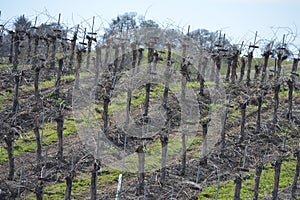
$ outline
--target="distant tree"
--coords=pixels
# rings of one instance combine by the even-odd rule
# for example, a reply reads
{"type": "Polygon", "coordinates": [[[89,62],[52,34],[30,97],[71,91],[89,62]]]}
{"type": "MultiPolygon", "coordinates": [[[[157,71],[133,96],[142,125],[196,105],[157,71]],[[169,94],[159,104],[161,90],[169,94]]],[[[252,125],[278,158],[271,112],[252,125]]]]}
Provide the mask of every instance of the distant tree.
{"type": "Polygon", "coordinates": [[[24,13],[23,15],[19,16],[15,21],[14,23],[15,29],[15,30],[22,31],[26,31],[30,30],[31,25],[31,21],[29,21],[29,19],[25,17],[24,13]]]}
{"type": "Polygon", "coordinates": [[[112,19],[112,21],[109,25],[109,27],[106,31],[104,38],[108,37],[111,35],[124,32],[125,31],[129,31],[127,30],[134,29],[137,25],[137,20],[136,18],[137,14],[133,12],[129,12],[131,13],[124,13],[123,15],[119,15],[114,19],[112,19]]]}
{"type": "Polygon", "coordinates": [[[203,29],[199,29],[192,31],[189,35],[196,41],[197,41],[200,46],[210,51],[221,41],[222,41],[222,45],[224,48],[231,45],[229,40],[224,38],[224,39],[221,40],[220,35],[219,37],[218,32],[210,32],[209,30],[203,29]]]}
{"type": "Polygon", "coordinates": [[[147,20],[142,16],[137,16],[137,13],[133,12],[129,12],[128,14],[127,12],[125,13],[116,17],[117,18],[112,19],[112,21],[109,25],[109,26],[110,27],[105,30],[104,39],[108,38],[112,35],[126,32],[127,31],[139,28],[159,28],[159,26],[155,21],[151,20],[147,20]]]}
{"type": "Polygon", "coordinates": [[[159,28],[159,26],[155,21],[151,20],[145,20],[144,18],[140,18],[140,27],[142,28],[146,27],[149,28],[147,27],[152,28],[159,28]]]}

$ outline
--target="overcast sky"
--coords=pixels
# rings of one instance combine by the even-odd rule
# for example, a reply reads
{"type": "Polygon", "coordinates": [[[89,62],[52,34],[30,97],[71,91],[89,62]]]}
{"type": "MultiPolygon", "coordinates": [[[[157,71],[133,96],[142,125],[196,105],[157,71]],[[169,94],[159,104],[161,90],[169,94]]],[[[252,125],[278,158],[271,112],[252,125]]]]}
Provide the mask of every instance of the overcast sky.
{"type": "MultiPolygon", "coordinates": [[[[204,28],[213,31],[221,30],[229,36],[234,43],[238,43],[244,40],[247,42],[254,38],[255,31],[258,31],[258,39],[272,39],[275,31],[278,38],[282,38],[283,32],[288,33],[299,34],[300,30],[300,0],[179,0],[181,1],[173,0],[118,0],[84,0],[86,1],[73,0],[1,0],[1,8],[2,14],[0,22],[7,21],[15,18],[22,14],[34,21],[36,15],[40,16],[37,25],[45,20],[40,13],[46,10],[54,18],[48,20],[54,22],[58,17],[58,13],[62,13],[61,19],[63,23],[72,26],[86,20],[91,23],[93,16],[96,16],[96,27],[102,27],[108,23],[119,14],[127,12],[135,12],[141,15],[145,15],[146,19],[152,19],[162,24],[170,23],[183,28],[186,31],[189,24],[192,30],[199,28],[204,28]]],[[[299,35],[294,44],[300,46],[299,35]]]]}

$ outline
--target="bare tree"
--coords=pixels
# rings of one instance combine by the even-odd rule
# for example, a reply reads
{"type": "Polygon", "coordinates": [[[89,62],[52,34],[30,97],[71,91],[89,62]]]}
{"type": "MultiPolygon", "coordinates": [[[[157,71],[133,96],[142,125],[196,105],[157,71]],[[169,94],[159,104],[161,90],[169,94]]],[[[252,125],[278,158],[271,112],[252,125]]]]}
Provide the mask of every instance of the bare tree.
{"type": "MultiPolygon", "coordinates": [[[[149,109],[150,95],[150,91],[151,83],[146,83],[145,89],[146,95],[144,105],[144,113],[143,115],[146,119],[148,116],[149,109]]],[[[154,55],[154,49],[150,47],[148,49],[148,66],[147,71],[148,69],[148,74],[150,75],[152,71],[152,66],[151,66],[154,59],[153,53],[154,55]]]]}
{"type": "Polygon", "coordinates": [[[92,173],[91,180],[91,190],[90,188],[91,196],[91,200],[96,200],[97,198],[97,182],[98,176],[97,176],[99,169],[100,171],[101,166],[101,162],[97,159],[94,160],[93,168],[91,172],[92,173]]]}
{"type": "Polygon", "coordinates": [[[240,198],[240,194],[242,187],[242,182],[243,180],[241,176],[242,176],[239,172],[236,176],[234,181],[235,185],[234,200],[238,200],[242,199],[240,198]]]}
{"type": "Polygon", "coordinates": [[[143,58],[143,54],[144,48],[139,48],[138,51],[138,59],[136,73],[139,73],[140,72],[140,68],[141,62],[143,58]]]}
{"type": "Polygon", "coordinates": [[[63,63],[64,65],[63,60],[63,58],[60,58],[58,63],[59,67],[58,65],[56,80],[55,85],[55,93],[56,97],[59,97],[60,93],[60,89],[61,79],[62,73],[63,63]]]}
{"type": "Polygon", "coordinates": [[[299,60],[299,58],[294,58],[293,62],[291,75],[290,80],[289,78],[287,82],[289,90],[288,95],[288,109],[287,118],[290,120],[292,120],[293,116],[292,114],[293,110],[292,112],[293,103],[292,98],[293,100],[293,93],[295,85],[295,78],[297,75],[297,68],[299,60]]]}
{"type": "Polygon", "coordinates": [[[165,183],[166,171],[166,164],[167,158],[168,144],[170,129],[171,124],[171,120],[170,109],[168,105],[169,86],[169,82],[171,77],[170,71],[171,65],[171,55],[172,53],[171,48],[171,44],[167,44],[168,51],[167,54],[167,66],[165,72],[165,86],[163,96],[163,108],[166,110],[167,114],[167,119],[165,124],[167,131],[160,134],[160,139],[162,148],[161,163],[161,167],[160,182],[163,187],[165,183]]]}
{"type": "Polygon", "coordinates": [[[9,31],[10,37],[10,43],[9,58],[9,63],[12,64],[13,62],[13,56],[14,42],[14,36],[15,32],[13,31],[9,31]]]}
{"type": "Polygon", "coordinates": [[[8,180],[13,180],[14,178],[15,169],[14,154],[14,143],[16,131],[16,129],[11,127],[10,125],[6,124],[4,124],[5,131],[8,133],[5,135],[4,136],[4,140],[7,146],[8,158],[9,169],[8,174],[8,180]]]}
{"type": "Polygon", "coordinates": [[[39,116],[36,116],[35,119],[34,128],[33,130],[35,135],[37,146],[36,154],[37,166],[39,166],[42,159],[42,147],[40,134],[39,130],[40,126],[39,120],[39,116]]]}
{"type": "Polygon", "coordinates": [[[244,141],[245,137],[245,129],[246,115],[246,111],[248,100],[242,100],[242,102],[240,102],[241,119],[240,126],[240,142],[244,141]]]}
{"type": "Polygon", "coordinates": [[[291,188],[292,186],[291,194],[292,198],[296,199],[296,195],[297,187],[298,179],[300,172],[300,151],[299,147],[298,147],[295,152],[294,155],[295,156],[297,160],[295,172],[293,182],[291,188]]]}
{"type": "Polygon", "coordinates": [[[266,82],[267,68],[270,55],[272,54],[271,49],[273,45],[273,43],[269,43],[271,44],[268,44],[266,50],[263,54],[264,60],[262,71],[261,84],[265,84],[266,82]]]}
{"type": "Polygon", "coordinates": [[[31,57],[32,43],[32,35],[30,31],[27,31],[26,33],[28,40],[27,56],[27,61],[26,61],[28,65],[30,62],[31,57]]]}
{"type": "Polygon", "coordinates": [[[243,81],[245,70],[246,65],[246,61],[244,57],[242,57],[241,60],[241,64],[240,77],[239,82],[243,81]]]}
{"type": "Polygon", "coordinates": [[[220,72],[222,61],[221,53],[219,52],[217,53],[215,53],[217,54],[213,56],[213,59],[215,63],[216,67],[217,68],[212,67],[212,69],[216,70],[214,71],[212,71],[211,76],[213,76],[213,79],[211,80],[214,80],[216,84],[216,87],[219,87],[219,80],[220,82],[219,78],[220,72]]]}
{"type": "MultiPolygon", "coordinates": [[[[187,48],[186,44],[182,44],[182,56],[181,71],[182,75],[181,84],[181,97],[180,95],[181,101],[183,106],[185,106],[186,98],[186,88],[188,72],[188,68],[190,64],[189,60],[187,60],[186,55],[186,48],[187,48]]],[[[184,175],[185,175],[186,167],[186,132],[187,130],[185,126],[185,122],[183,122],[182,130],[182,151],[181,170],[181,174],[184,175]]],[[[182,107],[181,110],[183,112],[186,112],[182,110],[187,109],[182,107]]],[[[182,119],[185,120],[187,119],[182,119]]]]}
{"type": "Polygon", "coordinates": [[[228,104],[227,104],[224,112],[222,116],[221,124],[222,128],[221,127],[221,132],[220,136],[221,135],[220,139],[221,141],[220,140],[221,145],[221,149],[224,149],[225,147],[225,143],[226,129],[227,117],[229,110],[231,99],[230,95],[228,98],[228,104]]]}
{"type": "Polygon", "coordinates": [[[85,53],[85,49],[83,46],[79,47],[78,48],[76,54],[77,52],[77,65],[75,75],[76,76],[75,83],[75,89],[78,89],[79,88],[80,80],[80,72],[82,64],[82,58],[84,51],[85,53]]]}
{"type": "Polygon", "coordinates": [[[88,69],[90,65],[90,56],[92,43],[93,41],[95,42],[97,41],[95,37],[94,39],[94,35],[96,35],[96,33],[94,33],[94,23],[95,17],[93,17],[92,27],[92,31],[89,33],[88,34],[86,37],[88,41],[87,50],[87,57],[86,68],[88,69]]]}
{"type": "Polygon", "coordinates": [[[253,200],[258,200],[259,190],[260,180],[263,169],[263,162],[262,162],[258,163],[258,164],[255,169],[255,180],[254,191],[254,195],[253,200]]]}
{"type": "Polygon", "coordinates": [[[145,182],[144,178],[145,179],[144,165],[145,163],[145,148],[144,144],[140,144],[137,149],[136,151],[138,155],[138,177],[137,192],[138,197],[144,193],[145,182]]]}
{"type": "Polygon", "coordinates": [[[231,73],[232,63],[232,59],[231,58],[227,58],[227,69],[225,79],[225,81],[229,81],[230,73],[231,73]]]}
{"type": "Polygon", "coordinates": [[[43,63],[40,65],[38,65],[38,56],[37,58],[38,52],[39,37],[36,33],[34,39],[34,52],[33,52],[35,56],[33,57],[32,64],[32,68],[35,72],[34,83],[34,93],[36,100],[36,102],[39,101],[39,84],[40,70],[44,67],[43,63]]]}
{"type": "Polygon", "coordinates": [[[237,76],[236,70],[237,70],[238,65],[238,61],[240,53],[240,52],[235,46],[233,49],[232,64],[231,79],[231,83],[235,83],[237,76]]]}
{"type": "Polygon", "coordinates": [[[258,105],[257,110],[256,125],[256,133],[260,133],[261,129],[261,114],[263,101],[263,97],[264,97],[266,92],[265,91],[263,88],[260,93],[256,98],[257,98],[258,105]]]}
{"type": "Polygon", "coordinates": [[[247,56],[248,60],[247,58],[247,69],[246,82],[246,86],[250,86],[251,76],[251,69],[253,57],[253,53],[256,48],[260,48],[254,44],[256,44],[257,32],[255,34],[254,42],[252,46],[250,43],[247,56]]]}
{"type": "Polygon", "coordinates": [[[278,192],[280,179],[281,167],[283,159],[280,155],[276,160],[274,164],[274,183],[272,193],[272,200],[277,200],[278,198],[278,192]]]}
{"type": "Polygon", "coordinates": [[[48,36],[49,39],[52,45],[51,56],[50,65],[50,69],[54,69],[55,67],[55,62],[56,50],[57,42],[56,44],[57,38],[57,37],[54,33],[53,35],[49,33],[48,36]]]}
{"type": "Polygon", "coordinates": [[[11,127],[6,129],[7,131],[7,135],[5,135],[4,140],[7,146],[8,158],[9,167],[8,180],[13,180],[14,178],[15,167],[14,158],[14,143],[16,131],[16,129],[12,127],[16,125],[16,119],[19,107],[19,102],[18,97],[19,99],[19,93],[20,77],[21,75],[17,68],[18,67],[19,45],[20,44],[19,37],[19,33],[17,30],[14,36],[14,51],[13,70],[15,81],[15,90],[13,103],[12,112],[15,116],[11,123],[11,127]]]}
{"type": "Polygon", "coordinates": [[[207,67],[208,62],[208,58],[204,57],[202,62],[202,60],[199,61],[198,69],[199,75],[198,73],[199,85],[199,95],[203,97],[204,97],[204,88],[205,80],[204,78],[205,74],[205,70],[207,67]]]}
{"type": "Polygon", "coordinates": [[[71,40],[71,50],[70,54],[69,67],[72,68],[73,64],[74,57],[75,53],[76,44],[77,36],[79,28],[79,24],[74,32],[73,37],[71,40]]]}
{"type": "Polygon", "coordinates": [[[255,68],[254,81],[256,83],[258,79],[260,74],[261,66],[260,64],[255,64],[255,68]]]}
{"type": "Polygon", "coordinates": [[[95,67],[95,80],[94,85],[98,85],[99,80],[99,76],[102,60],[101,58],[102,54],[102,48],[100,46],[96,46],[96,52],[95,67]]]}
{"type": "Polygon", "coordinates": [[[65,200],[71,200],[72,185],[74,177],[75,177],[75,170],[71,169],[71,170],[65,178],[66,182],[65,198],[65,200]]]}
{"type": "Polygon", "coordinates": [[[19,52],[20,40],[19,33],[17,30],[16,33],[14,35],[14,54],[13,65],[13,69],[15,81],[15,91],[13,105],[13,111],[16,112],[17,112],[19,105],[18,96],[19,98],[19,92],[20,76],[20,72],[18,70],[18,66],[19,62],[18,60],[19,56],[19,52]]]}
{"type": "Polygon", "coordinates": [[[249,51],[247,57],[247,70],[246,81],[246,85],[249,86],[250,86],[251,76],[250,78],[251,72],[251,68],[253,56],[253,51],[249,51]]]}
{"type": "Polygon", "coordinates": [[[58,142],[58,146],[57,157],[60,162],[62,161],[63,157],[63,133],[64,121],[64,117],[65,117],[63,112],[60,108],[55,119],[57,123],[57,130],[58,142]]]}
{"type": "Polygon", "coordinates": [[[281,83],[276,81],[274,87],[274,108],[273,115],[274,131],[276,126],[275,125],[278,121],[277,113],[278,111],[279,101],[279,97],[280,87],[281,83]]]}

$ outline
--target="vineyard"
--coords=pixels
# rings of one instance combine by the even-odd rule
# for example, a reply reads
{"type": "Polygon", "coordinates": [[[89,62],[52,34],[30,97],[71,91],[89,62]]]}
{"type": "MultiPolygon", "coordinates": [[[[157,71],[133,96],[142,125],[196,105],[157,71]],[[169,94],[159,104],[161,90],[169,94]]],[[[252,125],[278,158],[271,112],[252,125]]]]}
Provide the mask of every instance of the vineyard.
{"type": "Polygon", "coordinates": [[[300,82],[298,64],[300,57],[300,50],[293,44],[294,34],[288,31],[279,38],[259,38],[259,33],[253,34],[253,40],[233,44],[222,31],[212,32],[204,29],[188,30],[169,25],[163,26],[154,21],[140,18],[134,13],[125,13],[112,20],[108,27],[98,28],[97,18],[93,17],[88,24],[79,24],[69,28],[61,22],[61,15],[38,25],[38,17],[32,22],[23,15],[13,21],[0,23],[0,199],[117,199],[300,199],[300,185],[298,181],[300,170],[300,82]]]}

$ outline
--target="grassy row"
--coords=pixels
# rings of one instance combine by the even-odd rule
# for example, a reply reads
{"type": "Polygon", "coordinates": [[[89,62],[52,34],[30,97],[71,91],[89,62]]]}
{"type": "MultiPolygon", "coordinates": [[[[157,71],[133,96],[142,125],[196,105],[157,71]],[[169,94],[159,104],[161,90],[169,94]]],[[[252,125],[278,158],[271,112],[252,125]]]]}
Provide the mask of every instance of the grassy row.
{"type": "MultiPolygon", "coordinates": [[[[291,185],[293,180],[296,166],[296,160],[291,157],[287,158],[282,164],[280,178],[279,189],[283,189],[291,185]]],[[[271,164],[267,164],[265,170],[263,170],[260,181],[259,194],[259,199],[263,199],[267,195],[271,194],[273,188],[274,178],[274,171],[271,164]]],[[[244,173],[243,177],[247,177],[247,179],[243,181],[242,186],[241,195],[241,199],[252,199],[254,194],[254,190],[253,192],[255,181],[255,171],[253,170],[248,173],[244,173]]],[[[225,181],[221,181],[220,184],[218,196],[219,199],[233,199],[235,187],[234,180],[227,180],[225,181]]],[[[198,195],[198,199],[204,200],[207,199],[214,199],[216,194],[217,184],[211,186],[206,188],[198,195]]]]}
{"type": "MultiPolygon", "coordinates": [[[[82,174],[75,178],[74,178],[72,186],[72,193],[71,195],[79,199],[85,198],[87,193],[87,189],[88,191],[90,187],[90,179],[88,175],[86,175],[82,174]]],[[[104,170],[99,172],[97,184],[98,188],[103,188],[107,187],[107,185],[113,184],[118,182],[118,178],[121,171],[117,170],[110,169],[108,170],[104,170]]],[[[64,199],[65,194],[66,184],[64,181],[63,183],[59,183],[49,186],[45,187],[44,192],[44,198],[45,200],[60,199],[64,199]]],[[[25,199],[32,200],[36,199],[34,194],[29,194],[25,199]]]]}
{"type": "MultiPolygon", "coordinates": [[[[14,156],[18,156],[27,152],[30,152],[35,150],[36,148],[36,144],[35,135],[33,131],[29,131],[15,141],[14,148],[14,156]]],[[[46,123],[44,127],[44,132],[41,127],[40,130],[40,135],[43,131],[42,143],[43,146],[47,146],[54,142],[58,141],[57,140],[56,124],[57,123],[54,122],[50,123],[46,123]]],[[[70,118],[66,118],[64,123],[64,127],[63,136],[66,136],[76,134],[76,129],[74,120],[70,118]]],[[[6,150],[2,146],[0,149],[0,162],[6,162],[8,159],[8,155],[6,150]]]]}

